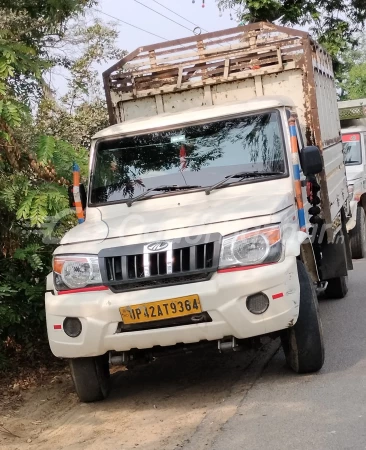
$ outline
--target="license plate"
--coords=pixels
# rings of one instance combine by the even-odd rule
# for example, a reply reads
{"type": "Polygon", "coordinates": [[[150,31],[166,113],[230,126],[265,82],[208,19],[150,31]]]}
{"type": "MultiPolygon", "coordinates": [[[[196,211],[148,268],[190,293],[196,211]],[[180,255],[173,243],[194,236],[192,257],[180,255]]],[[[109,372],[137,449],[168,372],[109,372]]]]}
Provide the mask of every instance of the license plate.
{"type": "Polygon", "coordinates": [[[191,295],[188,296],[165,300],[123,307],[120,308],[120,313],[124,324],[130,324],[148,322],[179,317],[185,316],[202,312],[200,301],[198,295],[191,295]]]}

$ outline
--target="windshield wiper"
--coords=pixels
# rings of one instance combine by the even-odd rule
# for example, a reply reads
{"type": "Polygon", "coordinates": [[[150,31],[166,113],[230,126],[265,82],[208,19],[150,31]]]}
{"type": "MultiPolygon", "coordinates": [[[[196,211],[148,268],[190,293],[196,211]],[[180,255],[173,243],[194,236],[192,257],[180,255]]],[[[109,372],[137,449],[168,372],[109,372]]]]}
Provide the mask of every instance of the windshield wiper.
{"type": "Polygon", "coordinates": [[[166,192],[182,190],[193,189],[199,188],[202,186],[182,185],[184,186],[172,185],[163,185],[152,188],[151,188],[146,191],[140,195],[134,198],[133,198],[127,202],[127,207],[131,207],[133,203],[145,197],[149,192],[156,191],[162,191],[166,192]]]}
{"type": "Polygon", "coordinates": [[[220,187],[225,184],[228,180],[228,179],[235,178],[246,179],[259,177],[272,176],[279,175],[283,175],[283,172],[262,172],[264,171],[259,172],[259,171],[252,172],[246,171],[248,172],[241,172],[235,173],[231,175],[226,176],[224,179],[205,190],[206,195],[210,195],[211,191],[212,191],[220,187]]]}

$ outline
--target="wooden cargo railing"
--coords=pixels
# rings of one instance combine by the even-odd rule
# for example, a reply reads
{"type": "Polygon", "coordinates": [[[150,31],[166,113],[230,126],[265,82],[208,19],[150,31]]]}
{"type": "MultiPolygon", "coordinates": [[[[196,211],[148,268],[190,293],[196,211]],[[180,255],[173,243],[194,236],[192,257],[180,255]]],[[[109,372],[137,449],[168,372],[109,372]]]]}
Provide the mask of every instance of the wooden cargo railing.
{"type": "Polygon", "coordinates": [[[288,70],[304,64],[305,46],[313,46],[313,66],[330,75],[332,71],[330,57],[314,42],[310,39],[308,33],[263,22],[197,36],[141,47],[128,55],[109,69],[103,75],[108,107],[112,123],[114,122],[114,108],[117,102],[195,88],[260,75],[288,70]]]}

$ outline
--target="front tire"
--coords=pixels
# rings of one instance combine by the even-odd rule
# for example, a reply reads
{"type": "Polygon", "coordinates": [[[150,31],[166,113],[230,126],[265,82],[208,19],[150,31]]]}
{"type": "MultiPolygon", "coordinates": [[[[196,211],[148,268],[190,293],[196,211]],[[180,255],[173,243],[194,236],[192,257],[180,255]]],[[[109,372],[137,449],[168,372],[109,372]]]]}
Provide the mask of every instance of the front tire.
{"type": "Polygon", "coordinates": [[[355,228],[351,230],[349,234],[350,238],[350,242],[352,255],[352,258],[356,259],[360,259],[366,257],[366,227],[365,212],[362,207],[358,207],[357,210],[356,220],[356,224],[355,228]]]}
{"type": "Polygon", "coordinates": [[[297,261],[297,266],[300,285],[300,306],[298,319],[295,325],[282,333],[281,339],[283,348],[288,366],[298,373],[310,373],[319,371],[322,367],[324,363],[324,349],[322,327],[319,311],[318,302],[315,288],[306,270],[304,265],[301,261],[297,261]]]}
{"type": "Polygon", "coordinates": [[[70,369],[76,392],[81,402],[93,402],[102,400],[108,397],[110,389],[110,379],[109,364],[107,355],[85,358],[76,358],[70,360],[70,369]]]}

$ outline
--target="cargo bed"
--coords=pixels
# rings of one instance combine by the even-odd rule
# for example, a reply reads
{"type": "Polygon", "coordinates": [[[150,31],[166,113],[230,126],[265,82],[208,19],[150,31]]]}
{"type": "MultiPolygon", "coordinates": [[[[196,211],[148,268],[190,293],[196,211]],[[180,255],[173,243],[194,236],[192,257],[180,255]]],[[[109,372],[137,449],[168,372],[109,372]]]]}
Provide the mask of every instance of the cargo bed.
{"type": "Polygon", "coordinates": [[[340,211],[348,195],[347,190],[332,62],[328,54],[304,32],[267,23],[258,23],[138,48],[108,70],[103,75],[110,120],[112,124],[135,119],[178,112],[209,105],[224,105],[229,102],[246,101],[265,96],[287,95],[295,104],[305,145],[318,145],[322,151],[325,170],[320,176],[321,185],[322,215],[329,228],[329,237],[339,227],[340,211]]]}

